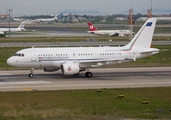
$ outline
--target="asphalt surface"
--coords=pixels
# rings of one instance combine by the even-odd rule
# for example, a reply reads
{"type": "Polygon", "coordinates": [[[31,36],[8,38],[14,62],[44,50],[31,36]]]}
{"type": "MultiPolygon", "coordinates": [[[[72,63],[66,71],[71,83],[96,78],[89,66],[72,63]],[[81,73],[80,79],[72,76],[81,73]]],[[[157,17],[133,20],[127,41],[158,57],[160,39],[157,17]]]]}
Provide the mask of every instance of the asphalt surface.
{"type": "MultiPolygon", "coordinates": [[[[121,45],[125,45],[128,44],[128,41],[121,41],[105,42],[94,42],[88,41],[90,42],[16,42],[4,43],[0,43],[0,47],[33,47],[31,46],[38,47],[51,47],[66,46],[66,47],[69,46],[81,46],[79,47],[84,46],[101,46],[99,45],[104,46],[117,46],[117,47],[121,45]]],[[[171,41],[154,41],[153,40],[152,45],[171,45],[171,41]]]]}
{"type": "MultiPolygon", "coordinates": [[[[71,31],[73,30],[69,31],[68,30],[64,31],[66,30],[54,31],[34,31],[34,30],[31,32],[23,32],[13,33],[12,32],[11,37],[58,37],[56,36],[61,37],[71,37],[76,36],[76,37],[80,36],[84,37],[82,36],[89,36],[91,37],[96,36],[98,35],[89,34],[87,31],[89,30],[85,31],[73,31],[75,30],[71,31]]],[[[161,36],[170,37],[171,35],[171,33],[155,33],[154,36],[161,36]]],[[[7,35],[6,35],[7,37],[9,36],[7,35]]]]}
{"type": "Polygon", "coordinates": [[[166,87],[171,86],[171,67],[151,67],[149,68],[111,68],[97,69],[93,69],[89,70],[93,73],[93,78],[85,78],[84,73],[80,73],[80,75],[76,76],[63,76],[59,71],[52,73],[46,73],[40,70],[35,70],[34,73],[34,78],[28,78],[29,70],[15,71],[0,71],[0,91],[23,91],[44,90],[61,90],[90,89],[111,88],[128,88],[149,87],[166,87]]]}

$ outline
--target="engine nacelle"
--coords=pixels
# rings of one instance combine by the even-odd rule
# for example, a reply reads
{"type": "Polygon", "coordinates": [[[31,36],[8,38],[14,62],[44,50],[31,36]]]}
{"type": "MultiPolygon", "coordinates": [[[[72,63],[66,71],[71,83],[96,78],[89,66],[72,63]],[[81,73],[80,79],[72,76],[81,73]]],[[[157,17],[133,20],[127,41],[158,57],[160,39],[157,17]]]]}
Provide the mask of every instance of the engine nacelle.
{"type": "Polygon", "coordinates": [[[76,63],[65,63],[61,65],[61,70],[63,75],[74,75],[79,73],[80,72],[80,68],[78,64],[76,63]]]}
{"type": "Polygon", "coordinates": [[[57,71],[61,68],[43,68],[44,72],[52,72],[57,71]]]}

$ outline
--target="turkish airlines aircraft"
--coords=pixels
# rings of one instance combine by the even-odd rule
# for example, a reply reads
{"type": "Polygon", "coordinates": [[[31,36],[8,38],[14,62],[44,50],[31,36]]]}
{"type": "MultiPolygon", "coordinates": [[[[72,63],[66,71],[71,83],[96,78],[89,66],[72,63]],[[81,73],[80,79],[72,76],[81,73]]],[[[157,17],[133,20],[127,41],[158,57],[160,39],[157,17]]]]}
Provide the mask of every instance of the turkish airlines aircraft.
{"type": "Polygon", "coordinates": [[[33,78],[33,68],[43,68],[44,72],[49,72],[56,71],[60,69],[61,70],[63,75],[77,75],[82,71],[86,71],[85,76],[88,77],[92,77],[94,73],[91,73],[89,68],[97,67],[105,65],[118,64],[131,61],[135,61],[138,59],[143,58],[159,53],[159,49],[155,48],[150,48],[154,31],[156,23],[156,19],[152,18],[149,18],[145,23],[131,41],[126,45],[122,47],[68,47],[62,48],[64,47],[58,48],[57,47],[51,48],[30,48],[21,50],[15,53],[14,56],[10,57],[7,61],[8,64],[12,66],[24,68],[31,68],[30,72],[29,77],[33,78]]]}
{"type": "Polygon", "coordinates": [[[97,35],[108,36],[124,36],[135,35],[133,34],[135,33],[130,30],[97,30],[97,28],[93,26],[94,25],[90,22],[88,22],[89,30],[91,31],[88,31],[88,33],[97,35]]]}

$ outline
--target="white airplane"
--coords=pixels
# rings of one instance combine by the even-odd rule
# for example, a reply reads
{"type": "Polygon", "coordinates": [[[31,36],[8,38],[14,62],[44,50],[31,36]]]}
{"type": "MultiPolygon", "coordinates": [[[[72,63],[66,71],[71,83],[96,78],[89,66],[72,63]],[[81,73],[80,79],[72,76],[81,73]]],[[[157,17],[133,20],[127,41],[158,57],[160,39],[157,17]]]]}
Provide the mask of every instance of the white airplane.
{"type": "Polygon", "coordinates": [[[1,31],[0,32],[0,36],[5,37],[5,33],[1,31]]]}
{"type": "Polygon", "coordinates": [[[54,18],[50,18],[42,19],[44,18],[40,19],[36,19],[32,21],[34,22],[44,22],[42,23],[47,22],[53,22],[58,21],[56,20],[58,19],[56,15],[54,18]]]}
{"type": "Polygon", "coordinates": [[[133,34],[135,33],[130,30],[97,30],[97,28],[93,26],[94,25],[90,22],[88,22],[89,29],[88,33],[97,35],[108,36],[126,36],[135,35],[133,34]]]}
{"type": "Polygon", "coordinates": [[[131,61],[135,61],[138,59],[143,58],[159,53],[159,49],[149,47],[151,46],[152,38],[153,36],[156,23],[156,19],[152,18],[149,18],[134,37],[127,45],[120,47],[67,47],[63,48],[63,47],[59,48],[55,47],[51,48],[29,48],[21,50],[15,53],[14,56],[10,57],[7,61],[8,64],[15,67],[28,68],[32,69],[30,71],[29,77],[33,78],[33,72],[34,68],[42,68],[46,72],[51,72],[56,71],[60,69],[63,75],[77,75],[82,71],[87,71],[85,74],[86,77],[92,77],[94,73],[90,72],[90,68],[97,67],[105,65],[118,64],[131,61]]]}
{"type": "Polygon", "coordinates": [[[20,22],[24,21],[26,19],[16,18],[11,17],[10,19],[13,21],[20,22]]]}
{"type": "MultiPolygon", "coordinates": [[[[22,22],[18,28],[10,28],[11,33],[12,32],[16,32],[21,31],[26,29],[24,29],[25,23],[26,22],[22,22]]],[[[9,28],[0,28],[0,32],[4,33],[5,35],[8,31],[9,33],[9,28]]]]}

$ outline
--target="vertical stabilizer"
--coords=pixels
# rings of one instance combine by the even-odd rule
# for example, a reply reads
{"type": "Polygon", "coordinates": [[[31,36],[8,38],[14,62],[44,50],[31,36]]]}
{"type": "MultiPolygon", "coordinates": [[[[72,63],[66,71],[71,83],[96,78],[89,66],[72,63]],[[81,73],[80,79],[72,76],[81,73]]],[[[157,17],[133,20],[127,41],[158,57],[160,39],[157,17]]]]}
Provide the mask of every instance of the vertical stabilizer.
{"type": "Polygon", "coordinates": [[[141,47],[146,48],[150,48],[152,41],[153,36],[156,23],[156,18],[149,18],[145,23],[134,37],[130,42],[130,43],[125,46],[127,48],[130,50],[134,49],[135,48],[141,48],[139,47],[143,48],[141,47]]]}
{"type": "Polygon", "coordinates": [[[25,23],[24,21],[23,21],[18,28],[22,29],[20,30],[24,29],[25,23]]]}
{"type": "Polygon", "coordinates": [[[89,30],[92,31],[96,31],[97,30],[96,27],[95,28],[91,22],[88,22],[89,30]]]}

